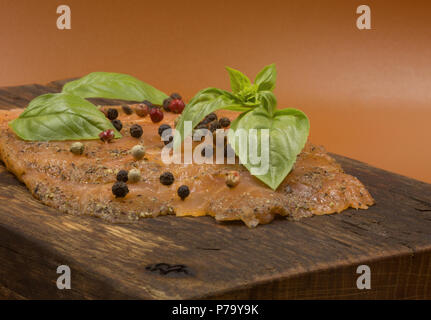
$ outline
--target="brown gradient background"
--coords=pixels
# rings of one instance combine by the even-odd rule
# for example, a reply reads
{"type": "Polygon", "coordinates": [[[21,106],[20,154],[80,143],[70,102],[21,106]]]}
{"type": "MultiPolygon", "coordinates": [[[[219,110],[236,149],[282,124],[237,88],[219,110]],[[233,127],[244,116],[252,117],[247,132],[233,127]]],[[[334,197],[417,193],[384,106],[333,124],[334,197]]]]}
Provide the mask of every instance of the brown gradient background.
{"type": "Polygon", "coordinates": [[[377,166],[422,180],[431,182],[431,28],[431,1],[361,0],[281,0],[249,1],[231,0],[206,1],[88,0],[20,0],[0,0],[0,86],[43,82],[82,75],[94,71],[107,71],[129,73],[168,93],[175,91],[182,93],[188,100],[200,89],[209,86],[228,88],[229,82],[224,66],[234,67],[253,77],[265,65],[275,62],[279,71],[276,92],[280,107],[298,107],[308,114],[311,121],[311,141],[325,145],[329,151],[345,155],[377,166]],[[61,4],[68,4],[72,11],[72,30],[59,31],[56,27],[56,7],[61,4]],[[356,27],[356,7],[368,3],[372,12],[372,30],[359,31],[356,27]]]}

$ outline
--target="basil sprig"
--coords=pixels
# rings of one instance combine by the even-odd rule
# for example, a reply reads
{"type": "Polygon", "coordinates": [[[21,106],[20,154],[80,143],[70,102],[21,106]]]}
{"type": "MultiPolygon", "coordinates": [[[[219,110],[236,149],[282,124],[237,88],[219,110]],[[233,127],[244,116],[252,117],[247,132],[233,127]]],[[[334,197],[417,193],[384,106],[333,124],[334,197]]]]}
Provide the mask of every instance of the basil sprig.
{"type": "MultiPolygon", "coordinates": [[[[296,160],[297,155],[301,152],[307,140],[309,132],[309,120],[303,112],[292,108],[276,110],[277,100],[272,91],[275,87],[276,77],[276,69],[274,64],[262,68],[256,77],[253,84],[246,76],[239,71],[231,68],[227,68],[230,77],[232,92],[213,88],[208,88],[198,92],[185,108],[178,122],[174,139],[174,148],[178,149],[185,137],[191,134],[192,129],[184,132],[184,121],[191,121],[193,129],[207,114],[220,109],[232,110],[243,112],[232,123],[228,135],[229,142],[240,160],[249,171],[268,186],[275,190],[291,170],[296,160]],[[259,174],[250,160],[248,153],[240,153],[239,138],[233,133],[239,129],[249,130],[254,128],[257,133],[257,153],[260,154],[262,149],[261,142],[262,129],[267,129],[269,133],[269,157],[268,162],[269,170],[263,174],[259,174]]],[[[246,150],[250,150],[248,145],[246,150]]]]}
{"type": "Polygon", "coordinates": [[[66,93],[77,95],[84,98],[97,98],[118,99],[132,101],[142,101],[147,100],[156,105],[162,105],[164,100],[169,96],[148,84],[131,76],[126,74],[102,72],[93,72],[81,78],[65,84],[62,91],[66,93]]]}
{"type": "Polygon", "coordinates": [[[80,140],[99,139],[99,132],[109,129],[114,130],[115,138],[120,138],[121,134],[116,130],[112,124],[98,108],[86,100],[78,96],[65,93],[57,93],[55,94],[45,94],[33,99],[24,111],[19,117],[9,123],[9,125],[18,136],[24,140],[35,141],[66,140],[80,140]]]}
{"type": "MultiPolygon", "coordinates": [[[[276,102],[275,97],[271,92],[265,101],[265,103],[248,112],[243,113],[231,123],[232,130],[228,131],[228,139],[230,144],[239,158],[241,163],[253,174],[271,188],[275,190],[281,183],[291,170],[296,160],[297,155],[301,152],[307,140],[309,131],[309,122],[307,116],[299,110],[291,108],[276,110],[275,105],[276,102]],[[238,129],[243,129],[247,131],[251,129],[256,129],[257,141],[257,155],[261,154],[262,149],[261,142],[262,129],[267,129],[269,132],[268,159],[266,159],[268,165],[268,169],[265,174],[254,173],[262,164],[254,165],[249,153],[240,152],[239,142],[239,137],[233,134],[238,129]]],[[[247,146],[246,150],[252,150],[247,139],[247,146]]]]}
{"type": "Polygon", "coordinates": [[[100,72],[94,72],[64,85],[62,93],[56,94],[46,94],[33,99],[23,113],[16,119],[8,124],[21,139],[33,141],[68,140],[76,140],[99,139],[99,132],[109,129],[113,129],[115,133],[115,138],[121,138],[120,134],[102,112],[84,98],[98,98],[117,99],[133,101],[139,101],[148,100],[157,105],[161,105],[168,96],[155,88],[127,74],[100,72]]]}

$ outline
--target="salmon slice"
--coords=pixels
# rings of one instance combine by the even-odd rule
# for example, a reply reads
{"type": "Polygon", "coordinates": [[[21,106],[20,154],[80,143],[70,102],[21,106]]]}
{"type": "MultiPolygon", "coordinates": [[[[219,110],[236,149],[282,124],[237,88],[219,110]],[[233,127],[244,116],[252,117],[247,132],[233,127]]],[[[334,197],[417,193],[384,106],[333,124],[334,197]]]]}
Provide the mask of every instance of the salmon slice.
{"type": "MultiPolygon", "coordinates": [[[[354,177],[344,173],[340,165],[321,147],[307,143],[298,157],[293,169],[275,192],[253,176],[240,164],[166,164],[160,159],[164,144],[158,133],[159,124],[167,123],[174,127],[175,114],[165,112],[165,119],[157,124],[152,123],[149,116],[141,118],[135,114],[127,115],[120,106],[110,107],[118,109],[119,119],[123,122],[122,137],[108,144],[98,140],[82,141],[86,148],[83,155],[72,154],[69,150],[72,141],[32,142],[24,141],[17,137],[6,123],[19,116],[23,109],[0,110],[0,157],[9,171],[25,184],[33,195],[45,204],[68,214],[96,216],[113,223],[133,223],[145,218],[169,214],[180,216],[212,216],[218,221],[242,220],[249,228],[271,222],[277,214],[296,220],[314,215],[338,213],[348,208],[366,209],[375,202],[362,183],[354,177]],[[119,170],[129,170],[135,168],[140,169],[142,177],[140,182],[127,185],[130,191],[125,198],[115,198],[111,190],[119,170]],[[229,188],[225,182],[226,173],[232,170],[239,171],[240,182],[235,188],[229,188]],[[146,156],[137,162],[130,154],[130,148],[139,143],[146,146],[146,156]],[[159,180],[160,175],[167,171],[173,172],[175,182],[169,186],[162,185],[159,180]],[[129,130],[132,124],[141,124],[144,134],[138,139],[130,136],[129,130]],[[183,201],[177,194],[177,188],[182,185],[190,186],[190,195],[183,201]]],[[[223,110],[217,114],[232,119],[238,114],[223,110]]]]}

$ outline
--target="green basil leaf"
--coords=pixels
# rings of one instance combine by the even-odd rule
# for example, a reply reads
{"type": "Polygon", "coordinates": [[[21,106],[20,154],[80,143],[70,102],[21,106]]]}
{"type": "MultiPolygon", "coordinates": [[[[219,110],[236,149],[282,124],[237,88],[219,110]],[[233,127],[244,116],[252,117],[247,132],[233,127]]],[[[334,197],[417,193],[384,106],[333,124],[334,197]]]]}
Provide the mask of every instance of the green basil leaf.
{"type": "Polygon", "coordinates": [[[117,99],[133,101],[139,101],[148,100],[154,104],[158,105],[162,105],[164,99],[169,98],[166,94],[158,90],[150,85],[139,80],[132,76],[125,74],[101,72],[93,72],[79,79],[70,82],[64,85],[63,92],[77,95],[84,98],[98,98],[117,99]]]}
{"type": "Polygon", "coordinates": [[[226,67],[227,72],[228,71],[230,78],[231,85],[231,89],[234,94],[238,94],[242,91],[248,87],[252,85],[250,79],[242,73],[239,71],[229,67],[226,67]]]}
{"type": "Polygon", "coordinates": [[[277,102],[275,95],[270,91],[260,91],[258,94],[258,101],[260,101],[261,106],[265,108],[270,115],[273,115],[276,110],[276,106],[277,102]]]}
{"type": "Polygon", "coordinates": [[[238,99],[232,94],[223,90],[215,88],[207,88],[197,93],[191,101],[187,104],[180,117],[176,127],[176,132],[173,143],[174,149],[177,149],[185,138],[192,133],[192,129],[207,115],[217,110],[222,109],[237,111],[247,111],[251,108],[242,105],[238,99]],[[192,128],[185,128],[184,125],[185,121],[192,121],[192,128]]]}
{"type": "Polygon", "coordinates": [[[10,126],[17,135],[24,140],[37,141],[64,140],[78,140],[99,139],[99,132],[113,128],[116,138],[120,138],[121,134],[116,130],[112,124],[98,108],[83,98],[69,94],[61,93],[59,94],[48,94],[42,95],[32,100],[29,105],[19,117],[9,123],[10,126]]]}
{"type": "Polygon", "coordinates": [[[239,129],[244,129],[248,133],[250,129],[256,129],[257,133],[257,156],[261,156],[263,151],[268,150],[268,170],[259,174],[254,174],[259,179],[274,190],[282,183],[284,179],[291,170],[296,160],[297,155],[301,152],[307,140],[309,132],[309,122],[307,116],[301,111],[294,109],[288,109],[276,110],[271,116],[265,107],[261,106],[242,114],[232,122],[228,135],[229,142],[243,165],[252,173],[256,169],[263,164],[256,165],[251,163],[249,154],[250,144],[247,139],[247,152],[241,152],[239,145],[240,139],[233,133],[239,129]],[[261,143],[262,129],[269,129],[269,144],[266,149],[261,143]]]}
{"type": "Polygon", "coordinates": [[[275,87],[276,78],[277,74],[275,64],[271,64],[263,68],[258,74],[255,79],[255,84],[258,85],[258,90],[261,91],[272,91],[275,87]]]}

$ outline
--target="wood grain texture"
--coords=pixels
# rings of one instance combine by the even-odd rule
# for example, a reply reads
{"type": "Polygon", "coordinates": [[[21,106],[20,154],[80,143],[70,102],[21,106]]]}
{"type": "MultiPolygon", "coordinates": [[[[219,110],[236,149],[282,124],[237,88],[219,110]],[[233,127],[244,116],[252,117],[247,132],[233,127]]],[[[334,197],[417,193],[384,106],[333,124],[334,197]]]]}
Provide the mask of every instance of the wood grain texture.
{"type": "MultiPolygon", "coordinates": [[[[96,218],[65,215],[38,202],[16,178],[0,165],[0,298],[9,299],[57,298],[66,299],[134,298],[151,299],[217,298],[268,299],[340,298],[431,299],[431,185],[384,171],[345,157],[334,155],[346,172],[359,178],[375,198],[376,205],[367,210],[348,210],[340,214],[307,218],[295,223],[279,218],[270,224],[249,229],[241,223],[218,223],[209,217],[191,218],[177,218],[170,216],[147,219],[135,225],[111,225],[96,218]],[[372,274],[372,290],[358,290],[356,286],[356,267],[362,264],[370,265],[372,274]],[[56,286],[56,267],[67,264],[72,270],[72,290],[58,290],[56,286]],[[187,272],[162,273],[145,268],[158,263],[184,265],[187,272]]],[[[32,98],[43,93],[60,91],[65,80],[42,85],[0,88],[0,108],[25,107],[32,98]]],[[[119,103],[94,99],[94,103],[119,103]]]]}

